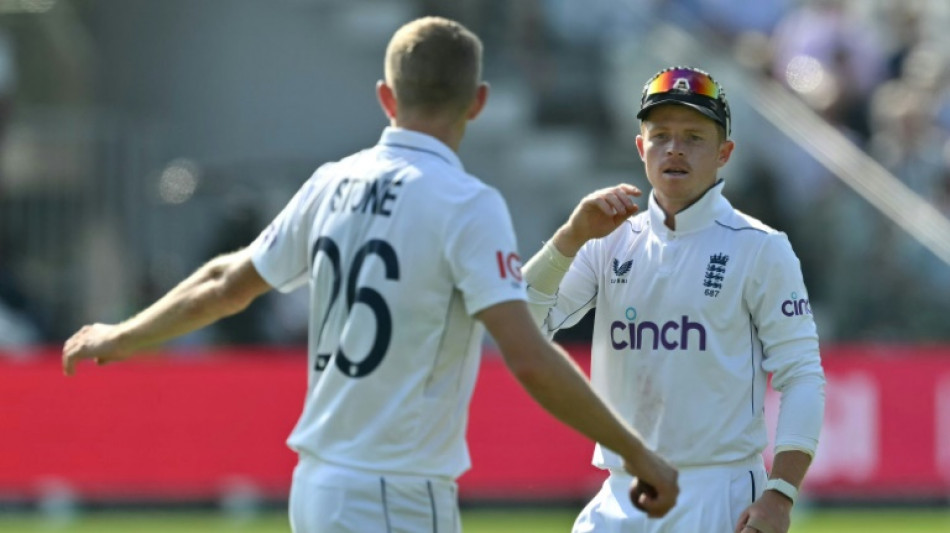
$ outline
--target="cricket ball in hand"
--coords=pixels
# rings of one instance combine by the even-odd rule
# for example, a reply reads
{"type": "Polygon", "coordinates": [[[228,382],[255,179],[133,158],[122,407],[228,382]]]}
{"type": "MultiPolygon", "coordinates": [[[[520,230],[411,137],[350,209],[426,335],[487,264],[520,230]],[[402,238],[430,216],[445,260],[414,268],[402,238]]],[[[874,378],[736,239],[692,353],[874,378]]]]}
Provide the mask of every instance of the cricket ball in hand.
{"type": "Polygon", "coordinates": [[[639,501],[641,495],[645,494],[651,498],[656,498],[658,494],[654,486],[638,478],[634,482],[630,490],[630,498],[633,505],[637,508],[644,511],[646,510],[641,505],[639,501]]]}

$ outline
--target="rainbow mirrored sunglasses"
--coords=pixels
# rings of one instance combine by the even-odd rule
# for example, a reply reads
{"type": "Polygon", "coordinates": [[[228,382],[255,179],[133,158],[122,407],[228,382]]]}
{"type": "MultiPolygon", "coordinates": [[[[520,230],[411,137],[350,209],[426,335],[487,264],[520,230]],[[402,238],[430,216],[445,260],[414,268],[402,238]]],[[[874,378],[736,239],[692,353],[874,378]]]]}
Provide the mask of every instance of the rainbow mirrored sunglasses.
{"type": "Polygon", "coordinates": [[[720,86],[706,73],[695,69],[676,67],[659,72],[646,86],[643,96],[644,101],[650,95],[662,93],[675,92],[696,94],[718,100],[723,93],[720,86]]]}
{"type": "Polygon", "coordinates": [[[709,74],[699,69],[688,67],[672,67],[661,71],[648,81],[644,87],[641,99],[641,109],[654,102],[662,101],[667,98],[684,102],[688,101],[695,106],[701,104],[695,97],[705,97],[711,100],[710,105],[701,107],[708,107],[710,112],[715,116],[711,117],[720,122],[726,130],[727,135],[731,133],[731,114],[724,90],[709,74]]]}

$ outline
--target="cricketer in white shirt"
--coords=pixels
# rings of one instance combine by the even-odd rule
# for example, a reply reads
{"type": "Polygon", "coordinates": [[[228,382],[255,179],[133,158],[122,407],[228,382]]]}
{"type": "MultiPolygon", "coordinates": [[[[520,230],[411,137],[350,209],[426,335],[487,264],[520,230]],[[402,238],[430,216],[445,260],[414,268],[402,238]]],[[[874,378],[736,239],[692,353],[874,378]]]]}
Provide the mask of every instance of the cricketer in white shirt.
{"type": "MultiPolygon", "coordinates": [[[[349,486],[371,505],[384,506],[411,491],[419,492],[420,515],[439,520],[438,530],[454,531],[458,521],[454,480],[471,466],[465,439],[469,403],[478,371],[484,326],[472,317],[479,311],[500,302],[526,299],[514,233],[507,206],[498,192],[465,172],[455,152],[433,137],[409,130],[387,127],[377,146],[320,167],[252,246],[254,265],[267,282],[285,293],[308,283],[311,296],[308,387],[302,414],[287,443],[301,455],[291,497],[291,513],[314,512],[313,505],[332,505],[334,494],[312,495],[323,486],[349,486]]],[[[399,516],[389,513],[385,527],[398,527],[399,516]]],[[[353,530],[367,530],[383,526],[355,523],[353,530]]],[[[346,516],[331,519],[340,529],[346,516]]],[[[401,500],[403,509],[413,503],[401,500]]]]}
{"type": "Polygon", "coordinates": [[[308,391],[303,412],[287,443],[295,450],[341,465],[386,472],[457,477],[471,465],[464,439],[468,405],[479,366],[483,327],[472,315],[498,302],[526,298],[518,272],[515,236],[506,204],[498,192],[465,172],[456,154],[441,142],[418,132],[388,127],[375,147],[320,167],[254,244],[253,262],[264,279],[284,293],[309,283],[311,296],[308,391]],[[335,364],[327,365],[333,353],[335,364]]]}
{"type": "MultiPolygon", "coordinates": [[[[752,473],[752,489],[741,494],[747,507],[765,487],[761,455],[767,444],[764,404],[768,375],[772,376],[772,388],[782,393],[775,451],[792,449],[814,454],[823,417],[824,377],[820,362],[817,334],[799,264],[786,236],[733,208],[721,193],[721,180],[692,205],[676,214],[676,231],[664,225],[665,214],[651,192],[647,210],[631,218],[606,237],[587,241],[571,262],[548,243],[541,252],[549,263],[567,270],[555,294],[544,294],[532,287],[534,259],[524,269],[533,312],[548,334],[575,324],[591,309],[596,307],[591,353],[591,382],[604,399],[641,434],[647,444],[681,471],[682,498],[665,521],[672,521],[689,507],[690,469],[733,464],[752,473]]],[[[616,455],[597,445],[593,461],[596,466],[618,473],[622,464],[616,455]]],[[[732,509],[732,524],[745,506],[732,509]]]]}

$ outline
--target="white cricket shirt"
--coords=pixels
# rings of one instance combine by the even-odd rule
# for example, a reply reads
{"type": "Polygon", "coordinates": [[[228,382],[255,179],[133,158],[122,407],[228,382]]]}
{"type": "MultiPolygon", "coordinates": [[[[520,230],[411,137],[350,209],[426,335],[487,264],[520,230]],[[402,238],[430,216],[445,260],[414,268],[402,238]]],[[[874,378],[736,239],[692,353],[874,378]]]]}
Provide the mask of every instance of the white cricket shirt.
{"type": "MultiPolygon", "coordinates": [[[[768,442],[763,415],[767,373],[773,373],[773,387],[784,392],[776,446],[814,451],[820,429],[824,379],[819,357],[818,339],[798,261],[785,235],[738,211],[721,195],[722,181],[691,206],[676,215],[676,232],[663,225],[665,214],[650,194],[648,210],[635,216],[605,238],[590,241],[582,247],[560,285],[555,304],[544,321],[549,333],[573,325],[596,306],[592,350],[591,381],[598,393],[641,434],[647,444],[676,466],[700,466],[744,460],[762,452],[768,442]],[[794,399],[797,395],[822,395],[805,401],[794,399]]],[[[603,468],[623,467],[619,457],[597,445],[593,463],[603,468]]],[[[529,290],[529,298],[539,304],[539,295],[529,290]]]]}
{"type": "Polygon", "coordinates": [[[309,282],[311,297],[308,388],[303,413],[287,442],[292,448],[331,463],[380,472],[457,477],[471,465],[464,437],[468,406],[479,365],[483,328],[472,316],[481,310],[505,301],[526,299],[508,207],[498,192],[465,172],[455,152],[431,136],[397,128],[386,128],[376,146],[319,168],[253,245],[253,262],[266,282],[285,293],[309,282]]]}

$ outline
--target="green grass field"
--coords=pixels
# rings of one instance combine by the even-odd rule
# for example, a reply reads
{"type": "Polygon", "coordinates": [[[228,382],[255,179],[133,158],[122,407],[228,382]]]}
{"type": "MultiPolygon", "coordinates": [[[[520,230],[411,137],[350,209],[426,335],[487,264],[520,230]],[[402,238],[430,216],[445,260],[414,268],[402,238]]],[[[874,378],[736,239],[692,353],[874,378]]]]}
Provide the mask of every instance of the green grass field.
{"type": "MultiPolygon", "coordinates": [[[[290,531],[283,513],[269,512],[250,519],[241,520],[211,512],[177,512],[173,513],[145,512],[97,512],[80,515],[70,520],[49,520],[33,515],[0,512],[0,530],[4,533],[130,533],[154,533],[163,532],[186,533],[286,533],[290,531]]],[[[827,510],[799,512],[793,519],[792,533],[950,533],[950,509],[930,510],[915,510],[827,510]]],[[[465,533],[568,533],[576,511],[572,509],[532,510],[503,510],[471,509],[463,511],[463,526],[465,533]]]]}

